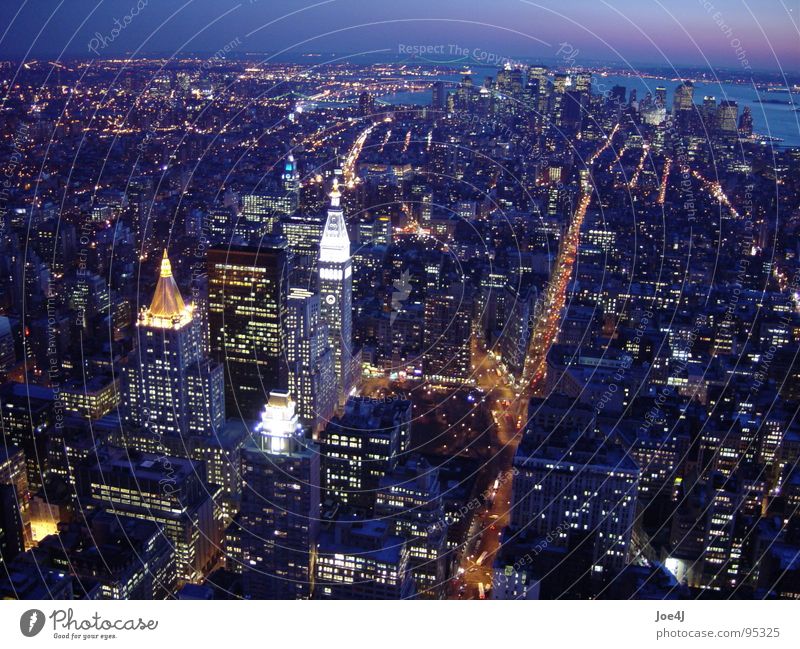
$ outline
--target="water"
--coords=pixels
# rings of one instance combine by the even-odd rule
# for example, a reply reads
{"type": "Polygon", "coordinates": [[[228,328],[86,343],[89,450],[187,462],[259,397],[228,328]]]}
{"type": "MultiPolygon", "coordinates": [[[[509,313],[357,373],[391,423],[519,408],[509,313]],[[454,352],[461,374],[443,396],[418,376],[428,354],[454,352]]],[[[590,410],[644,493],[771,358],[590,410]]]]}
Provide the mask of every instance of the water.
{"type": "MultiPolygon", "coordinates": [[[[781,139],[775,146],[788,147],[800,147],[800,112],[795,112],[793,108],[800,108],[800,96],[782,92],[760,93],[751,85],[703,82],[694,82],[694,103],[701,103],[704,96],[708,95],[716,97],[717,104],[723,100],[732,100],[737,102],[740,114],[745,106],[749,106],[753,117],[754,129],[756,133],[781,139]],[[795,105],[763,103],[756,101],[760,94],[763,99],[786,101],[793,99],[795,105]]],[[[595,85],[593,92],[609,91],[613,85],[625,86],[629,93],[634,87],[640,100],[649,92],[654,96],[656,85],[666,87],[667,106],[671,108],[673,91],[681,82],[662,78],[643,78],[631,76],[596,76],[593,81],[595,85]]]]}
{"type": "MultiPolygon", "coordinates": [[[[763,103],[756,101],[759,93],[752,85],[702,82],[694,82],[694,103],[702,103],[703,97],[707,95],[715,96],[717,103],[723,100],[732,100],[737,102],[740,115],[745,106],[749,106],[753,117],[754,131],[759,134],[781,139],[773,145],[782,148],[800,146],[800,112],[795,112],[793,108],[800,108],[800,96],[782,92],[760,93],[764,99],[786,101],[793,100],[795,105],[763,103]]],[[[656,86],[666,87],[667,106],[672,107],[672,96],[680,81],[656,77],[616,76],[612,75],[602,76],[595,75],[593,79],[593,93],[609,92],[614,85],[624,86],[629,94],[632,89],[636,89],[638,99],[643,99],[648,92],[654,95],[656,86]]],[[[391,104],[410,104],[429,105],[432,99],[430,91],[400,93],[385,96],[381,100],[391,104]]],[[[473,70],[472,76],[474,85],[481,85],[485,76],[494,76],[496,70],[477,71],[473,70]]],[[[441,76],[451,89],[459,81],[460,75],[441,76]]]]}

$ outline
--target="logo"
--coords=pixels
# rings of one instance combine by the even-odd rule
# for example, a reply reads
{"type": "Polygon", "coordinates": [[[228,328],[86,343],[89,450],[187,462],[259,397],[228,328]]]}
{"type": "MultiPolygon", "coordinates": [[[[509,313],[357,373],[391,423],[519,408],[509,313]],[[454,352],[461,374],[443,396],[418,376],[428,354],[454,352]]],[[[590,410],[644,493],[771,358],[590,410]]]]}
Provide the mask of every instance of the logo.
{"type": "Polygon", "coordinates": [[[23,635],[27,637],[33,637],[40,633],[44,626],[45,622],[45,616],[43,612],[37,609],[30,609],[22,614],[20,621],[20,629],[23,635]]]}
{"type": "Polygon", "coordinates": [[[393,284],[394,290],[392,294],[392,299],[390,319],[390,326],[393,324],[399,312],[402,308],[404,303],[410,296],[412,288],[411,279],[410,281],[411,274],[409,270],[405,270],[398,281],[393,284]]]}

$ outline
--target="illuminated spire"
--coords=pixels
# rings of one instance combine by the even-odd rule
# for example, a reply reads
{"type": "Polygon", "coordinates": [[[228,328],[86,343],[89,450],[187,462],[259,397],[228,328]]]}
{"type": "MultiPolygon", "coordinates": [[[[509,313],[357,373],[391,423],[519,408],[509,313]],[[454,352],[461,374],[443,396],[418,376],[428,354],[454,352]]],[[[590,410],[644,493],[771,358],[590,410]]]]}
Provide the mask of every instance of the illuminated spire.
{"type": "Polygon", "coordinates": [[[338,178],[334,177],[332,190],[330,194],[331,202],[331,208],[340,208],[340,200],[341,194],[339,188],[338,182],[338,178]]]}
{"type": "Polygon", "coordinates": [[[162,259],[160,274],[150,306],[144,314],[145,321],[149,324],[157,326],[178,323],[191,317],[191,308],[185,305],[172,273],[171,264],[165,248],[162,259]]]}
{"type": "Polygon", "coordinates": [[[320,244],[320,261],[343,263],[350,259],[350,242],[346,227],[344,215],[340,203],[341,194],[339,190],[338,179],[334,177],[332,190],[330,194],[331,202],[320,244]]]}

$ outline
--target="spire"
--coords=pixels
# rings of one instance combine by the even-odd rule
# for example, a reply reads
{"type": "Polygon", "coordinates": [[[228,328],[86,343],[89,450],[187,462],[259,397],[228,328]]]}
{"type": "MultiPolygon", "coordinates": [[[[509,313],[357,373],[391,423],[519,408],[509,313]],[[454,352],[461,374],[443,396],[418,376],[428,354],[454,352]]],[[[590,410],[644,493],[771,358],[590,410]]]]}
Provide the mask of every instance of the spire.
{"type": "Polygon", "coordinates": [[[330,194],[331,202],[320,244],[320,261],[326,261],[343,263],[350,259],[350,243],[343,211],[340,204],[341,195],[338,183],[338,179],[334,177],[332,190],[330,194]]]}
{"type": "Polygon", "coordinates": [[[175,319],[181,319],[191,311],[186,307],[172,273],[171,264],[165,248],[162,259],[160,274],[150,306],[147,312],[147,316],[152,319],[162,319],[171,321],[175,319]]]}
{"type": "Polygon", "coordinates": [[[340,208],[340,200],[341,194],[339,188],[338,181],[338,177],[334,177],[332,190],[330,194],[331,202],[331,208],[340,208]]]}

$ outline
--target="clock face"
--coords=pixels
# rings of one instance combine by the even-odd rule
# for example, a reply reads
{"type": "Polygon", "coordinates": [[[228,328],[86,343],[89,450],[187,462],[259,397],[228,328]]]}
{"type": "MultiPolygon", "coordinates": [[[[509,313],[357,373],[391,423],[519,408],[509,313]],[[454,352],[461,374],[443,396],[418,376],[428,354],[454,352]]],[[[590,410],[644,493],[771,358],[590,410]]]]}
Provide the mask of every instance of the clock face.
{"type": "Polygon", "coordinates": [[[335,304],[336,300],[336,299],[335,295],[331,294],[330,294],[326,296],[325,300],[327,304],[331,305],[335,304]]]}

